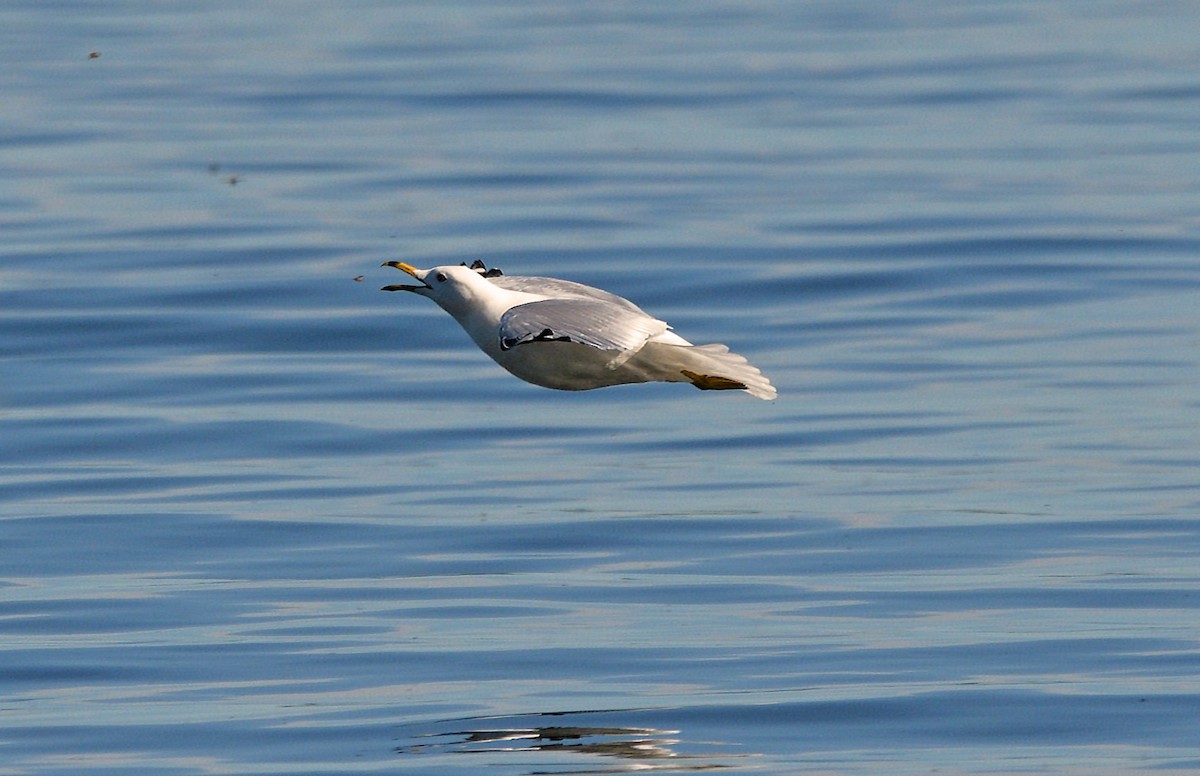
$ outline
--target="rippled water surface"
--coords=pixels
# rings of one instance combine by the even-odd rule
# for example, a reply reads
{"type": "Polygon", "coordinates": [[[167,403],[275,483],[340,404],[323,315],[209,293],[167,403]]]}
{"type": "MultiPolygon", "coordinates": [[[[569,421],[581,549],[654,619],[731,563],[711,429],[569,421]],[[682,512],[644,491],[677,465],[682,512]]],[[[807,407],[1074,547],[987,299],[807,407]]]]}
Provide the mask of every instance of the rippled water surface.
{"type": "Polygon", "coordinates": [[[618,773],[643,770],[749,773],[1189,773],[1200,769],[1200,133],[1200,49],[1195,5],[1181,2],[666,3],[436,2],[24,2],[0,7],[0,349],[0,774],[618,773]],[[627,295],[693,341],[723,341],[761,367],[780,389],[777,402],[661,384],[562,394],[519,383],[490,362],[427,300],[377,290],[400,277],[380,262],[400,258],[420,266],[482,259],[513,274],[554,274],[627,295]]]}

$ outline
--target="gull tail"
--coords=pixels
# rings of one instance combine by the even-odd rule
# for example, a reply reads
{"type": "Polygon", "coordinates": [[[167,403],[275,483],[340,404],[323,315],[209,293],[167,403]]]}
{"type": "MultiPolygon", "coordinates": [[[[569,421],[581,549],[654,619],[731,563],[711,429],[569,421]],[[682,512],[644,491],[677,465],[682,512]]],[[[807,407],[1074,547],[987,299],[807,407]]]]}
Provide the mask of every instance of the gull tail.
{"type": "Polygon", "coordinates": [[[688,381],[701,390],[743,390],[760,399],[771,400],[776,398],[777,392],[768,379],[742,356],[731,351],[721,343],[695,346],[680,346],[670,345],[662,346],[673,350],[671,361],[677,366],[680,375],[672,381],[688,381]]]}

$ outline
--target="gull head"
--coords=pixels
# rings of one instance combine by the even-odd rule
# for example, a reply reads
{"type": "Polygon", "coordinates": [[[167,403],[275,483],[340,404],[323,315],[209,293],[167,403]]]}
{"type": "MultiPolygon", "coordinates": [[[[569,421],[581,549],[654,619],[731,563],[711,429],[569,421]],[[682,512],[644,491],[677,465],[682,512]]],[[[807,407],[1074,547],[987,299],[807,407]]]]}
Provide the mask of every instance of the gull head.
{"type": "Polygon", "coordinates": [[[399,261],[387,261],[382,265],[399,269],[419,281],[420,285],[400,284],[385,286],[382,291],[406,291],[430,298],[454,317],[459,318],[481,305],[482,300],[495,293],[495,286],[475,269],[460,265],[435,267],[427,269],[420,269],[399,261]]]}

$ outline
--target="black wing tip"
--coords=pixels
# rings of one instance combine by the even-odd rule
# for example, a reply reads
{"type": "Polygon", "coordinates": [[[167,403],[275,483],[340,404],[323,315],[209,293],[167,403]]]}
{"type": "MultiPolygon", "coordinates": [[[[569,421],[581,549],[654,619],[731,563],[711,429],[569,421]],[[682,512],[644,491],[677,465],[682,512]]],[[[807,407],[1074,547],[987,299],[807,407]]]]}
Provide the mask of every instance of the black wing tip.
{"type": "Polygon", "coordinates": [[[468,266],[465,261],[460,264],[480,274],[485,278],[489,278],[502,276],[503,272],[498,268],[488,268],[483,261],[478,259],[468,266]]]}
{"type": "Polygon", "coordinates": [[[534,342],[569,342],[573,341],[570,336],[558,334],[549,328],[544,328],[540,333],[534,334],[528,334],[517,337],[503,337],[500,341],[500,347],[503,352],[511,349],[516,346],[534,342]]]}

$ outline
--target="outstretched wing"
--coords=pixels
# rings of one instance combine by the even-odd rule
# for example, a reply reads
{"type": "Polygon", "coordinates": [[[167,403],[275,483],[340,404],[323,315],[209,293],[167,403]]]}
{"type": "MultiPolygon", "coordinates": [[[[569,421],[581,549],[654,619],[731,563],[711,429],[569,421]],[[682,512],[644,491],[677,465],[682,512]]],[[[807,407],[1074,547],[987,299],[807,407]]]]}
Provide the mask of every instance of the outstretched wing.
{"type": "Polygon", "coordinates": [[[551,299],[588,299],[607,302],[639,312],[643,312],[638,307],[628,300],[615,294],[576,282],[547,277],[498,275],[489,278],[493,284],[505,289],[536,294],[551,299]]]}
{"type": "Polygon", "coordinates": [[[501,351],[534,342],[557,341],[573,342],[606,351],[613,351],[613,358],[606,366],[615,369],[637,353],[649,338],[665,332],[668,328],[667,324],[640,311],[605,301],[578,298],[574,299],[553,299],[528,303],[511,308],[500,319],[499,334],[501,351]]]}

